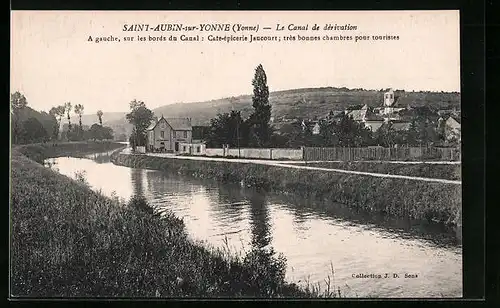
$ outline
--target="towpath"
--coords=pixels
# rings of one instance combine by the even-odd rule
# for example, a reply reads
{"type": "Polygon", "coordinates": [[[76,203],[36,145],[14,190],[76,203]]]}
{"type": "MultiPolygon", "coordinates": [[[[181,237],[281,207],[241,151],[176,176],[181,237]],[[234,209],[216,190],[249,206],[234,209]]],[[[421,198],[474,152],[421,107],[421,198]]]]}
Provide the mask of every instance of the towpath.
{"type": "MultiPolygon", "coordinates": [[[[230,158],[195,156],[177,156],[172,154],[160,153],[148,153],[143,155],[166,158],[191,160],[208,161],[218,161],[236,163],[244,163],[277,166],[287,168],[307,170],[312,170],[341,173],[362,175],[385,178],[391,178],[421,181],[450,184],[461,185],[461,181],[451,180],[432,178],[409,176],[390,174],[367,172],[339,169],[328,168],[309,166],[305,165],[305,161],[281,161],[252,159],[230,158]]],[[[410,162],[413,163],[437,163],[460,164],[460,162],[410,162]]],[[[123,154],[131,154],[131,148],[127,148],[122,151],[123,154]]],[[[393,163],[411,163],[409,162],[390,162],[393,163]]]]}

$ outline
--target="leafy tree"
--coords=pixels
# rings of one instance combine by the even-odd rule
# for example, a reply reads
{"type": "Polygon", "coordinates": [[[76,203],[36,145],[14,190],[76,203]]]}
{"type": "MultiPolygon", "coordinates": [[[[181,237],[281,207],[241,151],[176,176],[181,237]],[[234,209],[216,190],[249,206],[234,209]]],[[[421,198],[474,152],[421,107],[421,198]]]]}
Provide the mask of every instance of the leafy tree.
{"type": "Polygon", "coordinates": [[[243,121],[240,111],[234,111],[234,110],[229,113],[218,114],[218,116],[211,120],[210,131],[207,138],[207,145],[214,147],[219,147],[225,144],[229,144],[231,146],[246,146],[246,138],[241,138],[246,135],[247,130],[245,121],[243,121]]]}
{"type": "Polygon", "coordinates": [[[71,137],[72,123],[71,125],[70,113],[72,109],[72,105],[71,102],[66,102],[64,106],[65,106],[66,115],[67,115],[68,124],[67,139],[69,140],[73,139],[71,137]]]}
{"type": "Polygon", "coordinates": [[[82,104],[78,104],[74,106],[74,110],[75,114],[79,117],[79,124],[80,128],[83,128],[82,123],[82,116],[84,112],[84,106],[82,104]]]}
{"type": "MultiPolygon", "coordinates": [[[[296,122],[286,124],[282,126],[280,130],[286,142],[287,147],[292,147],[292,148],[296,147],[303,146],[304,138],[305,133],[301,124],[301,121],[294,121],[296,122]]],[[[272,138],[275,139],[277,138],[272,138]]]]}
{"type": "Polygon", "coordinates": [[[54,128],[54,132],[53,132],[55,139],[58,139],[60,131],[61,121],[62,123],[62,118],[65,114],[65,106],[63,105],[58,105],[60,106],[53,107],[50,109],[49,114],[55,117],[57,122],[54,128]]]}
{"type": "Polygon", "coordinates": [[[321,121],[320,124],[320,135],[322,139],[322,141],[321,145],[326,146],[337,146],[339,143],[339,139],[335,132],[339,129],[336,126],[336,122],[332,120],[329,120],[325,121],[321,121]]]}
{"type": "Polygon", "coordinates": [[[377,131],[376,138],[377,144],[381,145],[385,147],[393,147],[396,143],[396,139],[397,133],[394,129],[391,123],[384,123],[377,131]]]}
{"type": "Polygon", "coordinates": [[[21,133],[21,139],[23,143],[35,143],[44,141],[48,141],[49,135],[44,127],[40,121],[34,117],[30,117],[30,118],[23,122],[21,133]]]}
{"type": "Polygon", "coordinates": [[[89,132],[89,137],[95,141],[96,140],[102,140],[100,128],[101,128],[101,125],[95,123],[90,127],[89,132]]]}
{"type": "Polygon", "coordinates": [[[198,140],[203,140],[207,139],[210,133],[211,126],[193,126],[192,129],[192,136],[193,140],[197,139],[198,140]]]}
{"type": "Polygon", "coordinates": [[[112,128],[110,127],[105,127],[107,126],[103,127],[103,131],[102,135],[103,139],[107,140],[108,139],[113,139],[114,137],[114,133],[112,128]]]}
{"type": "Polygon", "coordinates": [[[113,130],[109,127],[104,127],[99,124],[95,123],[90,127],[89,132],[89,134],[91,139],[96,140],[113,139],[113,130]]]}
{"type": "Polygon", "coordinates": [[[84,110],[84,106],[80,104],[76,104],[74,107],[74,112],[79,118],[79,126],[78,135],[79,139],[82,139],[83,137],[83,130],[82,121],[82,117],[84,110]]]}
{"type": "Polygon", "coordinates": [[[269,89],[267,83],[267,77],[262,65],[260,63],[256,68],[254,77],[252,81],[253,89],[253,95],[252,100],[254,111],[248,120],[248,123],[251,128],[250,139],[254,145],[259,147],[268,145],[272,133],[272,129],[270,124],[271,112],[271,106],[269,103],[269,89]]]}
{"type": "Polygon", "coordinates": [[[26,108],[27,104],[28,104],[25,96],[18,91],[14,92],[16,93],[11,94],[11,112],[13,116],[13,141],[14,143],[18,143],[18,138],[20,133],[21,127],[20,128],[21,123],[20,116],[20,111],[25,108],[26,108]]]}
{"type": "Polygon", "coordinates": [[[98,118],[99,122],[99,123],[102,127],[102,120],[103,112],[102,110],[98,110],[97,113],[98,118]]]}
{"type": "Polygon", "coordinates": [[[146,130],[150,124],[153,118],[153,112],[147,108],[144,102],[138,101],[134,99],[129,105],[131,112],[126,115],[126,119],[133,125],[133,129],[132,134],[130,139],[132,147],[135,151],[135,146],[142,146],[146,145],[146,130]]]}
{"type": "Polygon", "coordinates": [[[339,146],[346,147],[357,147],[366,145],[370,142],[371,138],[371,132],[368,128],[364,127],[364,124],[355,122],[353,118],[345,114],[340,117],[339,123],[335,126],[334,132],[338,139],[339,146]]]}

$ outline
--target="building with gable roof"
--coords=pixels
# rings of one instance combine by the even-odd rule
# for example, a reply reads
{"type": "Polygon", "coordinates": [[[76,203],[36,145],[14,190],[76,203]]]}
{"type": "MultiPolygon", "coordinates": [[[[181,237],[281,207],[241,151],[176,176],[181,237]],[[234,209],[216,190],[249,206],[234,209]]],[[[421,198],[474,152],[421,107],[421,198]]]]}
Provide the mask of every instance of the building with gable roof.
{"type": "Polygon", "coordinates": [[[147,129],[147,151],[156,151],[176,153],[181,152],[180,144],[190,144],[192,140],[192,129],[191,118],[164,118],[163,114],[159,120],[154,120],[147,129]]]}
{"type": "Polygon", "coordinates": [[[403,107],[398,107],[398,103],[394,93],[393,89],[388,90],[390,91],[384,93],[384,97],[383,104],[381,107],[376,108],[376,111],[385,118],[386,121],[396,120],[400,120],[399,116],[396,114],[400,111],[406,109],[403,107]]]}
{"type": "Polygon", "coordinates": [[[366,118],[368,111],[368,107],[366,104],[360,109],[347,111],[347,113],[346,113],[348,117],[352,117],[354,121],[360,122],[364,122],[366,118]]]}
{"type": "Polygon", "coordinates": [[[363,124],[364,122],[365,127],[369,128],[372,132],[376,132],[384,123],[385,122],[384,118],[379,115],[372,112],[368,112],[366,115],[363,124]]]}
{"type": "Polygon", "coordinates": [[[460,117],[453,116],[449,116],[445,122],[445,134],[446,140],[450,141],[455,140],[461,141],[461,121],[460,117]]]}

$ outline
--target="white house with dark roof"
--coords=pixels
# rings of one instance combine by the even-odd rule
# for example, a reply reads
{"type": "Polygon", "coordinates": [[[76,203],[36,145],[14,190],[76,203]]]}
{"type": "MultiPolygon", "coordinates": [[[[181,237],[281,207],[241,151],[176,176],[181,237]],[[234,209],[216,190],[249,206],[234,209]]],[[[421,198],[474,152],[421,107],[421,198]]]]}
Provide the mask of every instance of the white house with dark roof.
{"type": "Polygon", "coordinates": [[[192,140],[192,126],[190,118],[165,118],[162,116],[157,121],[153,120],[153,121],[147,130],[147,151],[160,151],[178,153],[181,151],[180,144],[190,144],[192,140]]]}

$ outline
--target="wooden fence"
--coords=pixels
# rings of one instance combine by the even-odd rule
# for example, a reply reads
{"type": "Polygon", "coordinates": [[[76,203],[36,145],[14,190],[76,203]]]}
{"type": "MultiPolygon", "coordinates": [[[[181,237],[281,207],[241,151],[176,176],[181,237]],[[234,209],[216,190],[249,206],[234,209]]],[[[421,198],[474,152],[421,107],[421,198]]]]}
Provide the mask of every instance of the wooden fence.
{"type": "Polygon", "coordinates": [[[391,160],[395,161],[399,160],[403,161],[408,160],[429,160],[452,161],[461,161],[461,154],[460,149],[456,148],[417,147],[385,148],[344,148],[340,147],[336,148],[305,147],[303,156],[305,161],[346,161],[369,160],[391,160]]]}
{"type": "Polygon", "coordinates": [[[303,150],[301,149],[270,148],[243,148],[239,149],[231,148],[206,148],[203,153],[207,156],[228,156],[244,158],[266,159],[283,160],[303,160],[303,150]]]}

